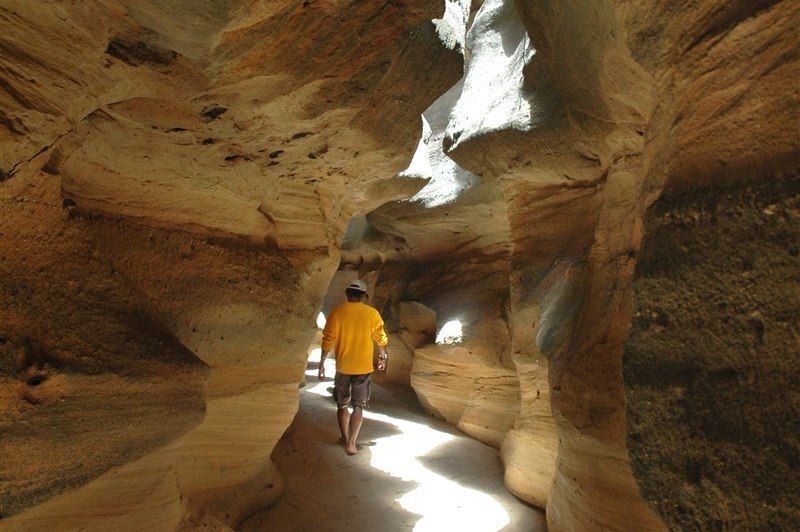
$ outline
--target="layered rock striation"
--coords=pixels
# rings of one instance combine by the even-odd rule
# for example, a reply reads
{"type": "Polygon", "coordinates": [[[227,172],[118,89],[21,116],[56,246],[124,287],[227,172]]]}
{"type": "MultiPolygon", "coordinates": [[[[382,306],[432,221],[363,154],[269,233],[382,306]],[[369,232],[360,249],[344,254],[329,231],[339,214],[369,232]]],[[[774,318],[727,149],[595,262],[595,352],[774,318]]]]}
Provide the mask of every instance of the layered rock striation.
{"type": "MultiPolygon", "coordinates": [[[[461,209],[466,203],[476,215],[470,243],[445,250],[445,238],[424,242],[449,258],[454,272],[465,257],[501,256],[505,266],[485,260],[486,274],[507,271],[506,285],[495,296],[504,309],[505,334],[488,336],[465,329],[464,343],[480,338],[488,345],[503,346],[486,364],[516,371],[521,400],[515,422],[501,443],[508,487],[523,498],[546,507],[552,529],[627,528],[661,529],[664,525],[753,526],[759,516],[745,525],[740,514],[723,511],[725,497],[704,499],[715,509],[702,512],[681,506],[688,494],[658,502],[659,488],[683,473],[649,462],[661,454],[642,456],[637,448],[635,471],[630,463],[626,394],[636,384],[623,380],[622,356],[632,312],[631,284],[646,225],[645,211],[660,194],[678,195],[699,188],[722,188],[769,179],[778,170],[798,166],[798,98],[797,7],[785,2],[749,4],[708,2],[680,10],[667,4],[586,2],[566,5],[496,1],[474,6],[451,2],[437,29],[464,58],[464,76],[427,111],[423,137],[439,140],[449,161],[443,166],[436,147],[427,146],[428,166],[415,159],[408,171],[426,168],[434,183],[452,182],[451,194],[434,203],[422,192],[413,201],[381,207],[367,218],[393,238],[404,237],[421,261],[405,275],[410,285],[431,265],[411,220],[426,217],[435,234],[448,227],[454,241],[462,237],[461,209]],[[494,224],[473,201],[500,197],[507,223],[494,224]],[[446,124],[436,120],[446,103],[449,115],[446,124]]],[[[481,373],[464,362],[464,351],[440,347],[417,350],[412,378],[423,405],[459,425],[472,377],[481,373]],[[449,385],[435,386],[442,374],[449,385]]],[[[762,492],[739,505],[780,504],[762,492]]],[[[440,295],[459,283],[436,272],[440,295]]],[[[436,294],[404,294],[435,306],[436,294]]],[[[778,424],[795,417],[791,406],[776,416],[778,424]]],[[[724,477],[722,463],[703,465],[724,477]]],[[[775,519],[791,519],[791,515],[775,509],[775,519]]],[[[786,358],[789,341],[776,348],[786,358]]],[[[390,274],[386,282],[403,290],[390,274]]]]}
{"type": "Polygon", "coordinates": [[[339,246],[350,217],[393,199],[413,195],[424,183],[418,178],[395,177],[412,155],[420,114],[458,75],[454,54],[440,45],[430,21],[437,13],[433,6],[360,3],[341,9],[334,3],[174,2],[57,3],[9,1],[2,4],[2,162],[0,242],[0,331],[3,365],[3,477],[2,510],[7,528],[227,528],[271,502],[282,485],[269,460],[270,451],[297,410],[297,391],[320,302],[339,261],[339,246]]]}
{"type": "Polygon", "coordinates": [[[1,510],[9,529],[68,527],[231,528],[278,497],[282,483],[268,456],[297,409],[297,392],[318,312],[336,303],[326,291],[357,275],[367,280],[389,327],[396,357],[385,380],[414,387],[423,405],[469,434],[500,449],[509,490],[546,510],[552,530],[791,526],[797,522],[773,484],[759,480],[767,469],[796,475],[791,429],[798,419],[793,397],[781,408],[775,387],[797,377],[784,363],[795,350],[792,264],[797,226],[794,177],[770,187],[774,176],[800,167],[800,7],[788,0],[756,2],[705,0],[684,6],[655,0],[558,2],[446,0],[444,7],[421,2],[111,1],[78,3],[5,1],[0,8],[0,172],[0,355],[3,442],[1,510]],[[735,271],[722,259],[731,256],[731,231],[764,243],[735,271]],[[746,424],[760,446],[750,444],[727,413],[732,403],[760,421],[746,424]],[[690,311],[676,301],[681,294],[702,306],[722,298],[732,307],[690,311]],[[744,328],[719,345],[707,338],[723,336],[726,315],[744,328]],[[693,455],[669,452],[688,433],[698,444],[693,455]],[[725,471],[724,453],[757,466],[725,471]],[[712,210],[685,193],[722,198],[712,210]],[[739,292],[741,272],[749,273],[750,291],[739,292]],[[681,331],[660,312],[672,308],[681,331]],[[741,354],[753,352],[762,365],[746,363],[741,354]]]}

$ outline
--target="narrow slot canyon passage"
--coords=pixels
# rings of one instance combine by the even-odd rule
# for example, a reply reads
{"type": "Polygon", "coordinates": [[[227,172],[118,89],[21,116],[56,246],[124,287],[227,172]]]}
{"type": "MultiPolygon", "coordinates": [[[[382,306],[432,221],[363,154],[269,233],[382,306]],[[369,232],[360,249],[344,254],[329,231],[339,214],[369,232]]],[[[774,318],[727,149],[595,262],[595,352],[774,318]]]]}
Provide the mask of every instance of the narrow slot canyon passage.
{"type": "MultiPolygon", "coordinates": [[[[336,420],[336,405],[331,395],[332,379],[317,381],[318,348],[309,359],[306,377],[308,384],[301,390],[298,414],[276,447],[272,458],[286,480],[285,495],[275,506],[248,519],[239,529],[244,532],[275,530],[299,531],[398,530],[439,531],[453,527],[467,531],[529,531],[546,530],[545,513],[518,500],[505,489],[502,480],[502,471],[496,450],[461,433],[445,422],[432,417],[421,409],[412,391],[398,386],[373,384],[369,408],[365,411],[358,455],[348,456],[341,445],[336,420]]],[[[333,375],[335,364],[330,359],[326,362],[328,375],[333,375]]]]}
{"type": "MultiPolygon", "coordinates": [[[[334,531],[374,529],[436,531],[452,527],[467,531],[546,530],[544,512],[515,497],[504,487],[502,466],[498,450],[450,426],[439,411],[424,410],[413,388],[413,345],[435,350],[437,345],[453,348],[464,340],[461,322],[455,318],[438,325],[432,311],[419,303],[401,302],[389,311],[391,299],[382,305],[390,322],[384,325],[389,337],[389,371],[371,374],[371,396],[359,437],[358,455],[347,455],[340,439],[333,388],[337,362],[333,353],[325,360],[326,378],[320,382],[318,375],[323,330],[333,309],[345,303],[345,288],[360,275],[358,270],[345,264],[332,278],[316,320],[317,334],[311,343],[296,416],[274,449],[272,459],[285,482],[284,495],[274,506],[246,520],[239,530],[254,531],[279,529],[334,531]]],[[[345,234],[352,236],[342,247],[352,247],[352,237],[366,222],[356,217],[345,234]]],[[[382,278],[373,272],[364,275],[374,283],[382,278]]],[[[383,291],[369,288],[377,293],[375,302],[380,305],[383,291]]],[[[460,299],[455,308],[466,303],[460,299]]],[[[415,379],[426,379],[421,373],[415,379]]]]}
{"type": "Polygon", "coordinates": [[[56,531],[529,531],[800,530],[800,154],[800,3],[795,0],[568,0],[0,0],[0,528],[3,532],[56,531]],[[354,457],[339,442],[331,355],[323,383],[315,375],[323,326],[357,280],[349,312],[360,342],[342,371],[360,385],[369,366],[368,328],[375,342],[374,365],[388,340],[389,370],[372,373],[372,396],[354,457]]]}

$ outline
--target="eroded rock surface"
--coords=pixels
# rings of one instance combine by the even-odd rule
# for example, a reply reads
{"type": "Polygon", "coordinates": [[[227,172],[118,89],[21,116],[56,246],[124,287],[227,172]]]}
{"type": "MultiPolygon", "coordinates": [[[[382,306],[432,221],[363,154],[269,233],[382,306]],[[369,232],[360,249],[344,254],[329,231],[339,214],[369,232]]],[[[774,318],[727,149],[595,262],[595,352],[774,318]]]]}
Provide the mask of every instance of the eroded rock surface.
{"type": "Polygon", "coordinates": [[[420,190],[424,180],[396,176],[413,154],[421,112],[458,77],[456,54],[441,46],[430,20],[438,14],[436,6],[367,4],[218,2],[93,2],[73,4],[9,1],[2,4],[2,157],[0,267],[3,388],[3,511],[9,529],[52,527],[230,527],[274,499],[281,487],[268,455],[297,409],[297,392],[316,313],[339,260],[339,247],[350,216],[420,190]],[[42,383],[26,384],[28,377],[47,375],[42,383]],[[26,483],[26,475],[42,475],[34,485],[26,483]],[[135,399],[151,392],[148,403],[135,399]]]}
{"type": "MultiPolygon", "coordinates": [[[[297,391],[318,312],[335,303],[324,297],[329,285],[364,277],[400,351],[387,380],[412,384],[428,408],[501,450],[508,489],[546,510],[551,530],[644,529],[694,525],[752,527],[791,524],[797,517],[779,510],[751,513],[722,510],[729,501],[712,490],[733,481],[714,465],[717,449],[709,445],[702,468],[662,459],[670,441],[692,424],[679,400],[663,403],[664,431],[648,424],[654,413],[640,398],[654,393],[649,362],[679,343],[657,344],[636,320],[628,351],[642,355],[623,368],[623,354],[634,309],[649,311],[647,275],[654,267],[647,259],[634,285],[634,273],[645,233],[659,243],[665,224],[644,214],[663,193],[677,197],[696,188],[756,184],[800,165],[800,6],[790,0],[757,2],[706,0],[683,6],[658,0],[557,2],[510,0],[381,3],[377,2],[125,1],[76,3],[5,1],[0,10],[0,139],[3,145],[0,167],[0,322],[4,442],[3,509],[9,527],[83,526],[230,527],[275,499],[282,485],[267,456],[296,411],[297,391]],[[669,483],[699,469],[706,510],[700,513],[669,483]],[[409,329],[402,305],[414,301],[434,311],[437,325],[409,329]],[[103,442],[91,456],[45,461],[43,456],[73,452],[86,439],[103,442]],[[42,479],[26,487],[23,476],[35,471],[42,479]],[[136,399],[147,392],[153,399],[146,409],[136,399]],[[67,431],[51,419],[72,419],[67,431]]],[[[791,310],[749,296],[743,300],[752,334],[769,339],[773,323],[792,323],[791,310]]],[[[690,393],[724,436],[733,422],[706,394],[738,394],[736,386],[717,383],[690,393]]],[[[783,504],[756,475],[739,482],[738,506],[783,504]]],[[[773,467],[796,474],[791,439],[769,438],[777,454],[753,471],[773,467]]],[[[765,408],[754,431],[796,421],[796,410],[765,408]]],[[[690,251],[708,255],[712,269],[730,251],[687,240],[690,251]]],[[[734,286],[725,279],[693,288],[698,302],[734,286]]],[[[716,363],[707,352],[680,361],[703,372],[716,363]]],[[[756,397],[773,402],[772,380],[758,377],[756,397]]],[[[773,210],[793,225],[790,193],[773,210]]],[[[790,369],[771,366],[776,382],[792,381],[790,369]]],[[[731,204],[751,205],[750,195],[734,195],[731,204]]],[[[755,457],[736,439],[736,456],[755,457]]],[[[790,344],[767,349],[771,362],[790,344]]],[[[775,216],[764,214],[764,227],[778,227],[775,216]]],[[[695,465],[701,458],[675,455],[695,465]]]]}
{"type": "Polygon", "coordinates": [[[453,424],[466,433],[488,444],[498,448],[514,423],[519,407],[519,387],[516,373],[490,360],[484,360],[479,353],[472,352],[464,348],[449,346],[430,346],[415,351],[411,382],[424,408],[453,424]]]}
{"type": "Polygon", "coordinates": [[[800,359],[800,278],[800,179],[796,176],[779,177],[762,184],[724,190],[709,190],[658,201],[648,214],[645,240],[634,283],[635,307],[632,330],[625,349],[624,368],[627,392],[629,421],[628,445],[643,494],[674,529],[717,528],[791,529],[800,521],[795,501],[800,495],[798,439],[800,432],[800,359]]]}

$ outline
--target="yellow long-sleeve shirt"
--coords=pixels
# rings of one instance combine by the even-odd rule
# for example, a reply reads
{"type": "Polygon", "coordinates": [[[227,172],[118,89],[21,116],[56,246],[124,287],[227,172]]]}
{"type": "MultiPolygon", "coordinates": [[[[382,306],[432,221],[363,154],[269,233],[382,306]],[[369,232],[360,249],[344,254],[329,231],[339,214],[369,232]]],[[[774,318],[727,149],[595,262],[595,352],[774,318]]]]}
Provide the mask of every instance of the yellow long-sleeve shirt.
{"type": "Polygon", "coordinates": [[[337,372],[349,375],[359,375],[373,372],[373,340],[380,346],[385,346],[388,342],[383,321],[377,310],[361,302],[346,302],[333,310],[328,317],[323,332],[322,351],[335,350],[337,372]]]}

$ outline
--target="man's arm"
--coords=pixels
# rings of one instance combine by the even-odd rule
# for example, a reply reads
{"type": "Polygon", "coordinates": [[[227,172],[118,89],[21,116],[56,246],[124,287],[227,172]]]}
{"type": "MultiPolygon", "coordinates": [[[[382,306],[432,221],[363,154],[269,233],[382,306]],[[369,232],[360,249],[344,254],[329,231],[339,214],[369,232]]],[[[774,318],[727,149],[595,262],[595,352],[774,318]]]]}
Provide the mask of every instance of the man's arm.
{"type": "Polygon", "coordinates": [[[386,371],[387,367],[388,359],[388,353],[387,346],[378,346],[379,353],[379,357],[377,366],[377,370],[382,373],[386,371]]]}
{"type": "Polygon", "coordinates": [[[377,368],[378,372],[385,372],[387,368],[388,358],[388,339],[384,329],[384,323],[379,313],[376,312],[376,322],[373,331],[373,339],[378,346],[379,358],[377,368]]]}
{"type": "Polygon", "coordinates": [[[324,379],[326,375],[325,374],[324,362],[329,353],[329,350],[321,350],[321,354],[318,369],[318,378],[320,381],[324,379]]]}
{"type": "Polygon", "coordinates": [[[335,325],[336,317],[336,313],[332,312],[327,319],[326,324],[323,330],[323,336],[321,346],[321,351],[320,360],[318,368],[318,379],[322,381],[325,377],[325,372],[324,363],[326,358],[333,348],[336,338],[336,329],[335,325]]]}

